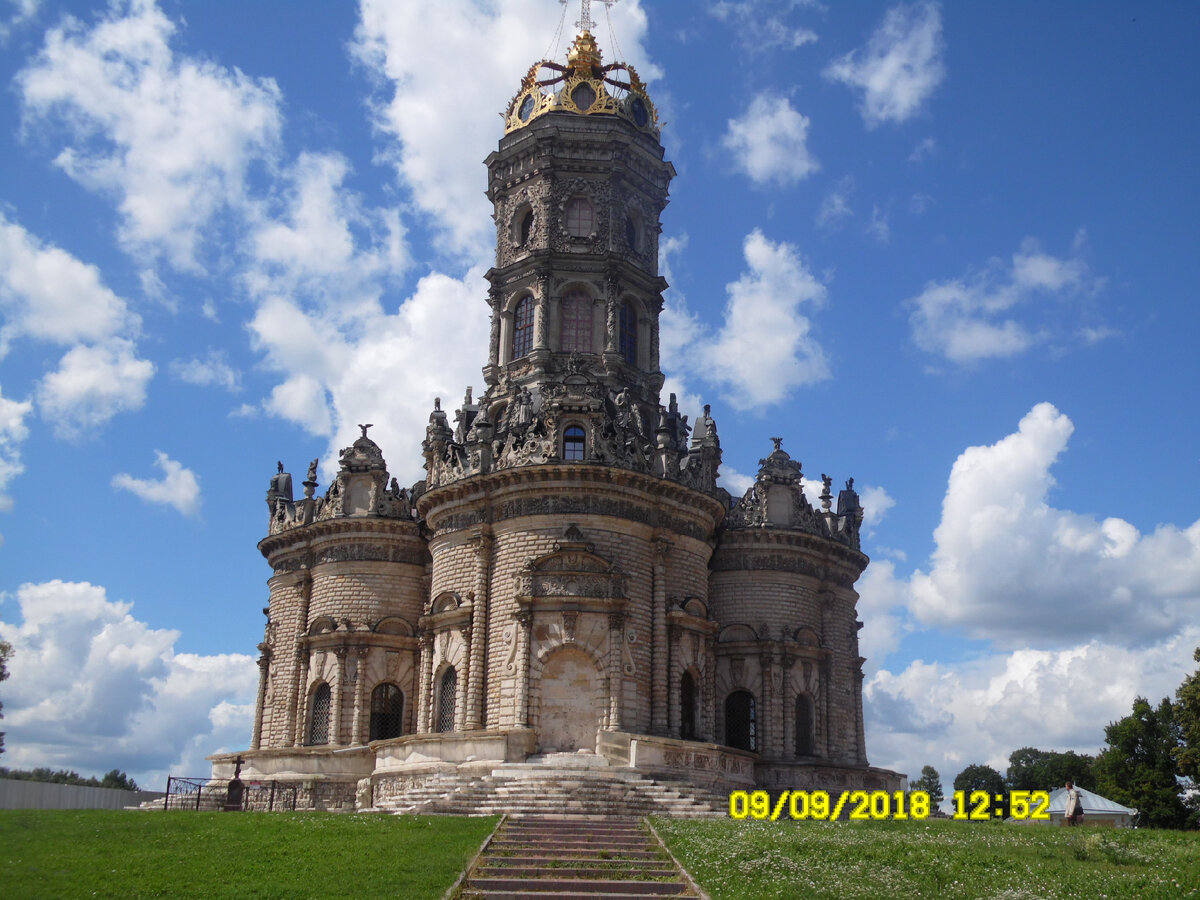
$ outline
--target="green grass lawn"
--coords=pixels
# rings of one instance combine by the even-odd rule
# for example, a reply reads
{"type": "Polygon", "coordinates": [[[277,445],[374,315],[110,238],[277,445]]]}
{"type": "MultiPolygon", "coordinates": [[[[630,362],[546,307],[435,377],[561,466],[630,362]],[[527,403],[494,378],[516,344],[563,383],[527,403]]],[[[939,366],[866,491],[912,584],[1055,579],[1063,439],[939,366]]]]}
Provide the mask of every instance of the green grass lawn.
{"type": "Polygon", "coordinates": [[[677,858],[715,900],[742,898],[935,898],[1165,898],[1200,897],[1200,834],[1192,832],[1039,826],[929,820],[925,822],[777,822],[718,820],[688,821],[655,818],[654,825],[677,858]]]}
{"type": "Polygon", "coordinates": [[[360,897],[440,898],[495,825],[497,818],[413,817],[316,813],[263,813],[0,810],[0,895],[5,898],[150,897],[248,897],[261,898],[360,897]]]}

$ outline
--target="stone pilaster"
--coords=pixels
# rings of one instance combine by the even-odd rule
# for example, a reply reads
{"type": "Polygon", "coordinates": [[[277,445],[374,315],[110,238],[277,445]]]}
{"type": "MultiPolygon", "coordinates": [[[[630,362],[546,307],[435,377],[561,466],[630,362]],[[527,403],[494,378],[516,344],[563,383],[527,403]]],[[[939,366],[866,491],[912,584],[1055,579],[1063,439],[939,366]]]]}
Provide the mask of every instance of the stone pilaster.
{"type": "Polygon", "coordinates": [[[517,657],[516,688],[516,723],[518,727],[529,727],[529,667],[532,639],[532,611],[523,610],[517,614],[518,628],[517,639],[519,643],[517,657]]]}
{"type": "Polygon", "coordinates": [[[706,740],[714,743],[719,742],[716,732],[716,703],[717,705],[715,678],[716,671],[715,636],[710,634],[704,638],[705,654],[705,666],[702,678],[701,712],[702,722],[700,735],[706,740]]]}
{"type": "Polygon", "coordinates": [[[669,735],[674,738],[681,738],[681,723],[680,692],[681,673],[675,657],[681,637],[681,629],[676,624],[667,627],[668,687],[668,719],[669,735]]]}
{"type": "Polygon", "coordinates": [[[298,661],[297,672],[289,716],[293,725],[293,735],[292,746],[303,746],[306,742],[305,728],[306,722],[306,708],[308,696],[307,688],[309,675],[310,659],[310,653],[305,639],[298,639],[296,653],[298,661]]]}
{"type": "MultiPolygon", "coordinates": [[[[460,732],[465,730],[467,712],[466,708],[467,686],[469,679],[469,671],[468,678],[458,677],[456,684],[454,730],[460,732]]],[[[463,657],[469,661],[472,655],[471,650],[471,633],[469,624],[459,625],[459,632],[466,646],[466,652],[463,657]]]]}

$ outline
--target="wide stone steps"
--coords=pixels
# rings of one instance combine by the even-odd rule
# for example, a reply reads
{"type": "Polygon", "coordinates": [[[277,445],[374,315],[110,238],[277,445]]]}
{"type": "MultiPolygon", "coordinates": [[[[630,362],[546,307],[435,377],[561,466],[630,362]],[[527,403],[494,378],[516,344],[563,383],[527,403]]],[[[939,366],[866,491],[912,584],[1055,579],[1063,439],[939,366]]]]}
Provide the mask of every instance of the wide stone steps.
{"type": "Polygon", "coordinates": [[[465,880],[460,896],[466,900],[502,900],[598,897],[608,900],[656,900],[679,897],[695,897],[688,883],[658,842],[636,818],[611,818],[601,821],[542,817],[538,818],[509,818],[502,824],[465,880]]]}
{"type": "Polygon", "coordinates": [[[624,816],[663,815],[677,817],[721,817],[727,814],[725,797],[688,785],[661,782],[626,769],[594,767],[586,770],[510,764],[496,769],[489,775],[475,777],[457,774],[438,775],[422,786],[409,789],[399,796],[379,804],[379,808],[398,813],[477,815],[505,814],[523,816],[539,815],[624,816]]]}

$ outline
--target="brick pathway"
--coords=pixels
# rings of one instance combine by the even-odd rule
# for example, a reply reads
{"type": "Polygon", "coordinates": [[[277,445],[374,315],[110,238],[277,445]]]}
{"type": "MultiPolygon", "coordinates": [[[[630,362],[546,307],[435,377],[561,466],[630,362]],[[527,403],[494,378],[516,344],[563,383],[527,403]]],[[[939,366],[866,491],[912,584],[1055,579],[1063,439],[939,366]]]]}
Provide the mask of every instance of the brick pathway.
{"type": "Polygon", "coordinates": [[[643,822],[630,818],[610,818],[596,820],[523,817],[507,819],[493,837],[464,884],[461,897],[502,900],[598,897],[613,900],[632,900],[640,898],[696,897],[684,877],[643,822]]]}

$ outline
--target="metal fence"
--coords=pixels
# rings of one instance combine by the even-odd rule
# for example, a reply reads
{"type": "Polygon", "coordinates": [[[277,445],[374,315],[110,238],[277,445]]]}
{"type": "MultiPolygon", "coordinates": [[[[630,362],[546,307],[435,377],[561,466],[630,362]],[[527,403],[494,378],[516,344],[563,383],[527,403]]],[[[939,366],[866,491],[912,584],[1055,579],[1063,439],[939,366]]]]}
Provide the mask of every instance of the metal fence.
{"type": "Polygon", "coordinates": [[[0,809],[119,809],[163,798],[162,792],[139,791],[135,792],[117,789],[11,779],[0,779],[0,809]]]}
{"type": "Polygon", "coordinates": [[[241,788],[240,792],[225,785],[210,786],[210,778],[169,776],[166,794],[163,799],[164,809],[217,810],[247,810],[270,811],[296,809],[299,785],[295,783],[266,782],[258,781],[238,782],[241,788]]]}

